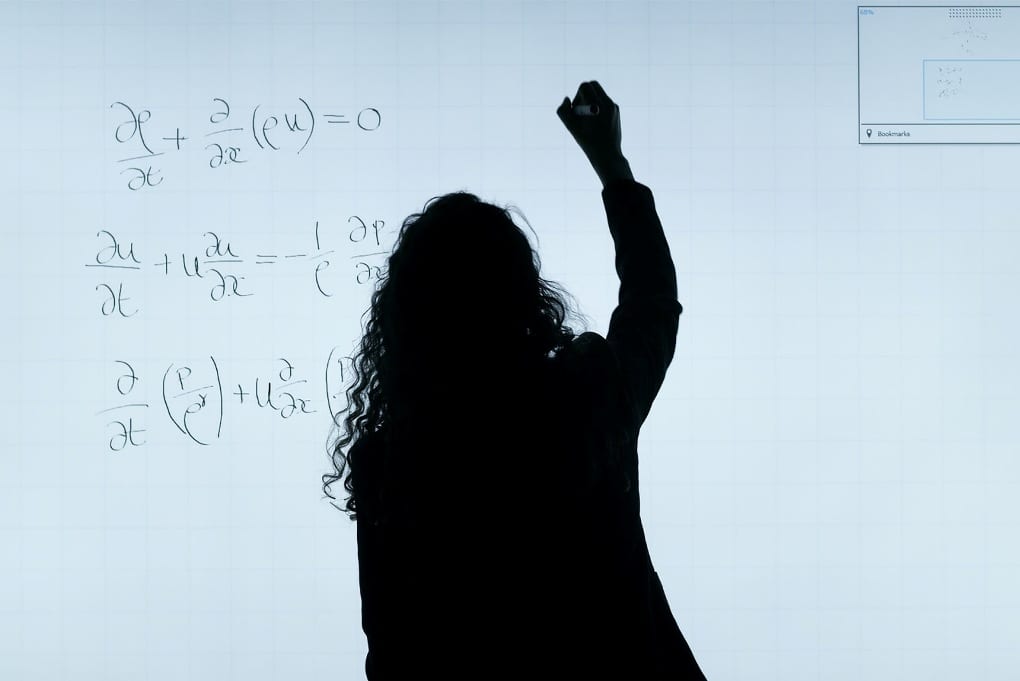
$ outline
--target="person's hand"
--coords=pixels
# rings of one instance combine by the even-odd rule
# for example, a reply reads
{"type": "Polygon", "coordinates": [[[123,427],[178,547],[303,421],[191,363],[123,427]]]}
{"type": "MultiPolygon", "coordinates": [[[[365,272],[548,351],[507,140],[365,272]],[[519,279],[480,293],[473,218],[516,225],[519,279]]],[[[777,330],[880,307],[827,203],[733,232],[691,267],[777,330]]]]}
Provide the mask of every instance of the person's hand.
{"type": "Polygon", "coordinates": [[[559,117],[601,177],[606,170],[626,163],[621,147],[621,125],[618,105],[609,98],[597,81],[587,81],[580,84],[573,102],[566,97],[556,111],[559,117]],[[592,105],[599,107],[596,115],[582,115],[573,113],[573,106],[592,105]]]}

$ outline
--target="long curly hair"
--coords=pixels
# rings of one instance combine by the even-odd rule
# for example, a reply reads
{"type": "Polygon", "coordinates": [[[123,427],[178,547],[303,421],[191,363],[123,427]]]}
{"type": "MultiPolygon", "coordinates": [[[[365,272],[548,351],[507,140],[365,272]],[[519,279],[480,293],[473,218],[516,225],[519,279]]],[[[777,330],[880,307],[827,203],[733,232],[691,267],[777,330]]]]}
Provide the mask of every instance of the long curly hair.
{"type": "Polygon", "coordinates": [[[329,487],[347,473],[343,488],[350,494],[343,509],[353,522],[363,510],[358,502],[380,497],[381,476],[363,474],[380,468],[382,461],[361,460],[381,457],[381,448],[357,447],[359,441],[381,432],[389,445],[401,437],[421,443],[431,424],[443,421],[442,407],[457,391],[461,396],[493,383],[496,376],[510,377],[555,358],[578,335],[564,321],[577,316],[590,328],[590,319],[578,310],[573,297],[557,283],[540,277],[541,260],[511,216],[516,213],[532,228],[517,207],[493,205],[468,192],[458,191],[429,199],[423,211],[407,216],[371,299],[369,317],[359,348],[351,362],[353,380],[346,390],[347,406],[334,414],[330,434],[343,427],[328,446],[334,471],[322,476],[323,492],[333,501],[329,487]],[[361,489],[370,482],[374,489],[361,489]]]}

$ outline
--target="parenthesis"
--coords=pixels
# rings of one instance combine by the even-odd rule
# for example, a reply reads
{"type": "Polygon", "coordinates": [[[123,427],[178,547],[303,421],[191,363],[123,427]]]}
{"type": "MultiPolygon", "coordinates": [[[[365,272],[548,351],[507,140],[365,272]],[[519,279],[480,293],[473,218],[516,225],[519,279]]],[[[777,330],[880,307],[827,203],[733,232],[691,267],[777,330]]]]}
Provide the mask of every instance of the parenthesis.
{"type": "Polygon", "coordinates": [[[162,386],[162,394],[165,407],[169,417],[176,427],[184,434],[189,435],[183,426],[177,422],[172,413],[169,406],[166,395],[166,379],[173,365],[171,362],[164,374],[162,386]]]}
{"type": "Polygon", "coordinates": [[[332,402],[330,394],[330,384],[329,386],[330,370],[333,356],[337,348],[334,346],[330,351],[327,360],[325,370],[325,379],[326,399],[327,407],[331,416],[335,420],[334,415],[335,413],[332,406],[332,402]]]}
{"type": "Polygon", "coordinates": [[[220,404],[219,415],[219,422],[217,432],[217,438],[219,438],[221,434],[223,415],[223,404],[222,383],[218,366],[213,356],[209,356],[216,374],[217,384],[219,392],[219,400],[220,404]]]}
{"type": "Polygon", "coordinates": [[[260,148],[264,149],[264,147],[257,137],[255,129],[256,112],[260,105],[256,105],[253,110],[252,119],[252,130],[253,136],[256,142],[260,148]]]}
{"type": "Polygon", "coordinates": [[[190,430],[187,423],[187,417],[191,412],[185,410],[183,419],[185,426],[186,434],[196,443],[207,447],[209,443],[202,442],[193,435],[190,430]]]}
{"type": "Polygon", "coordinates": [[[314,131],[315,119],[311,108],[303,98],[299,97],[297,98],[303,103],[308,111],[311,119],[311,126],[307,137],[304,143],[297,153],[299,154],[304,149],[311,137],[314,131]]]}

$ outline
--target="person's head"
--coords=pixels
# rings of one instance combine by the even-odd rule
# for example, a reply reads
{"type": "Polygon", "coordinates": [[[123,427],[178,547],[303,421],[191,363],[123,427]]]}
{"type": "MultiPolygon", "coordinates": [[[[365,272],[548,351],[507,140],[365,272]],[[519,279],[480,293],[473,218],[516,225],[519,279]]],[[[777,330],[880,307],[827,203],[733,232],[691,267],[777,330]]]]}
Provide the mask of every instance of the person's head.
{"type": "Polygon", "coordinates": [[[455,192],[429,199],[423,212],[405,218],[386,269],[372,297],[365,333],[352,363],[355,377],[347,391],[348,407],[333,415],[336,428],[344,411],[343,432],[330,445],[334,473],[323,476],[325,494],[335,500],[328,488],[348,470],[344,486],[350,494],[345,509],[356,520],[355,469],[362,469],[352,452],[343,450],[362,436],[384,428],[401,431],[426,424],[435,433],[458,425],[444,413],[462,415],[485,403],[482,393],[505,391],[512,380],[518,385],[536,374],[531,371],[566,347],[577,334],[564,324],[567,314],[588,320],[566,302],[570,293],[540,276],[540,258],[511,216],[514,207],[503,208],[483,201],[469,192],[455,192]]]}

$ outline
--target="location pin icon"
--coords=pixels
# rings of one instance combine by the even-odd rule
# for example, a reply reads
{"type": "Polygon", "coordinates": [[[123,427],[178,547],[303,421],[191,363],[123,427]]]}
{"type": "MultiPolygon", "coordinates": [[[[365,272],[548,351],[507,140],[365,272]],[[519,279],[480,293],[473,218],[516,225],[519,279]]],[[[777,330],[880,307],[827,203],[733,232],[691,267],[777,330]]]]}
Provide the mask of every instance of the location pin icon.
{"type": "Polygon", "coordinates": [[[872,134],[872,129],[868,128],[866,131],[867,136],[870,138],[872,134]]]}

